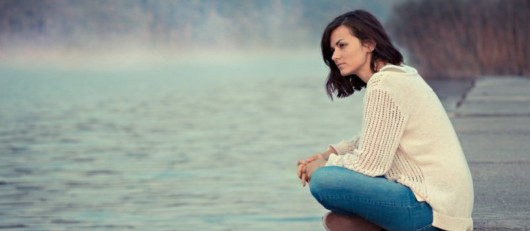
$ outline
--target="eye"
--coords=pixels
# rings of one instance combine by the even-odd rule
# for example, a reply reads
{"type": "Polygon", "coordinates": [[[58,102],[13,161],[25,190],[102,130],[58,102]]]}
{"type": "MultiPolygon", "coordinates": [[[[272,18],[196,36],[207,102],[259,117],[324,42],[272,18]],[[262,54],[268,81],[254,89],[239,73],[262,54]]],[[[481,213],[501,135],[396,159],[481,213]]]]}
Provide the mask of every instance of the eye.
{"type": "Polygon", "coordinates": [[[338,47],[342,49],[343,48],[348,44],[342,43],[340,43],[339,42],[338,47]]]}

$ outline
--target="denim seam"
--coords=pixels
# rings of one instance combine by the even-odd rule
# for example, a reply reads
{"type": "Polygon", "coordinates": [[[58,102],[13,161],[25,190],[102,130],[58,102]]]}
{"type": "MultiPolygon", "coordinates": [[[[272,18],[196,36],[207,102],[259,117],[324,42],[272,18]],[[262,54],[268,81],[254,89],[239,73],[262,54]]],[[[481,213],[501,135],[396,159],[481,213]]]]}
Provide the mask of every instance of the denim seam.
{"type": "Polygon", "coordinates": [[[371,200],[364,199],[360,198],[344,196],[336,196],[328,195],[323,198],[325,199],[332,199],[330,200],[337,199],[341,199],[350,201],[360,203],[371,205],[375,205],[389,207],[394,207],[407,208],[409,209],[414,207],[408,204],[396,203],[390,202],[386,202],[371,200]]]}

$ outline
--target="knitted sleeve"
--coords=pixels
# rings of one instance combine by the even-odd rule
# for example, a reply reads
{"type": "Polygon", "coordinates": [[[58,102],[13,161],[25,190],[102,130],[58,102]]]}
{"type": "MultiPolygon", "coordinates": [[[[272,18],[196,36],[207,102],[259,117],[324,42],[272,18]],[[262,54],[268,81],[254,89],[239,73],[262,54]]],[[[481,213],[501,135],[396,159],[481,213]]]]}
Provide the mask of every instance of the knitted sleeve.
{"type": "Polygon", "coordinates": [[[329,146],[336,150],[336,154],[338,155],[342,155],[348,153],[352,153],[354,149],[358,146],[359,137],[355,137],[350,140],[343,140],[338,143],[334,144],[330,144],[329,146]]]}
{"type": "Polygon", "coordinates": [[[378,88],[367,90],[364,102],[364,107],[363,124],[358,146],[350,153],[340,155],[331,154],[326,165],[342,166],[355,171],[371,176],[380,176],[386,174],[392,163],[401,138],[404,131],[407,119],[406,115],[388,92],[378,88]]]}

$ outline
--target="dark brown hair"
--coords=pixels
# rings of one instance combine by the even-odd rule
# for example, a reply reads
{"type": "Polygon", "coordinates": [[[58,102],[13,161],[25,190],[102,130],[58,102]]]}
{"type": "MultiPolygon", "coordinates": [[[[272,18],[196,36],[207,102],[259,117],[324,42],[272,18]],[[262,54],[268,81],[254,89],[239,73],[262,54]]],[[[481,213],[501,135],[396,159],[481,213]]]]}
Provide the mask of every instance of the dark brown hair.
{"type": "Polygon", "coordinates": [[[328,24],[323,33],[321,43],[322,54],[324,61],[330,70],[326,84],[327,95],[333,100],[333,93],[336,92],[336,96],[340,98],[352,95],[356,90],[360,90],[366,86],[366,83],[361,80],[358,76],[354,74],[347,76],[342,76],[338,68],[332,59],[333,52],[330,46],[330,41],[331,33],[337,28],[342,25],[348,27],[351,31],[352,35],[358,38],[362,43],[371,42],[375,43],[375,48],[372,53],[370,67],[375,73],[375,61],[380,60],[386,63],[397,65],[403,64],[403,56],[393,45],[391,41],[380,22],[374,16],[368,12],[363,10],[357,10],[340,15],[335,18],[332,22],[328,24]]]}

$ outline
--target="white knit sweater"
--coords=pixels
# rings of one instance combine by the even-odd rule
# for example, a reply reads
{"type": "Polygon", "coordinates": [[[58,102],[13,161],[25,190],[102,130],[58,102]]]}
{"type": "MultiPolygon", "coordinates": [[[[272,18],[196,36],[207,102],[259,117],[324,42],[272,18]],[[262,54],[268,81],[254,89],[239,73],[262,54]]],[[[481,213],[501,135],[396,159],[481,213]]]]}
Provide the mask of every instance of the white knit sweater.
{"type": "Polygon", "coordinates": [[[388,179],[396,181],[411,188],[419,202],[424,201],[430,204],[433,209],[433,226],[446,230],[473,230],[473,224],[471,216],[474,200],[472,179],[468,165],[453,127],[440,101],[434,92],[418,74],[416,70],[407,66],[386,65],[368,81],[364,100],[363,125],[359,137],[333,145],[338,154],[331,154],[326,165],[341,166],[369,176],[384,176],[388,179]]]}

